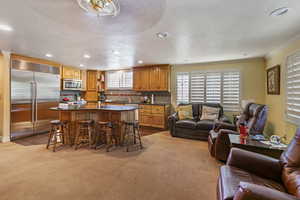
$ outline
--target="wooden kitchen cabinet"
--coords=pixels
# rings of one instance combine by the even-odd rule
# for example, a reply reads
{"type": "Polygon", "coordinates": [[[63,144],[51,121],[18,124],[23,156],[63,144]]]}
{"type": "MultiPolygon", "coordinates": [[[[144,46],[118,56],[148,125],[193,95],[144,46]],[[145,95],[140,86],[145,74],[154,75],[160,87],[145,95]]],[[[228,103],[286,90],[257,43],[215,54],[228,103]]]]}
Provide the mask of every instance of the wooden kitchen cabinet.
{"type": "Polygon", "coordinates": [[[98,97],[97,82],[97,71],[95,70],[87,70],[86,73],[86,87],[85,100],[88,101],[98,101],[98,97]]]}
{"type": "Polygon", "coordinates": [[[133,89],[136,91],[169,91],[170,85],[170,66],[166,65],[159,65],[161,66],[141,67],[134,68],[133,73],[133,89]]]}
{"type": "Polygon", "coordinates": [[[72,79],[81,80],[81,70],[77,68],[68,66],[63,66],[62,70],[63,70],[62,74],[62,78],[65,79],[72,79]]]}
{"type": "Polygon", "coordinates": [[[170,106],[168,105],[140,105],[139,108],[139,121],[141,126],[146,126],[150,127],[163,128],[163,129],[167,128],[167,117],[169,116],[170,110],[170,106]]]}
{"type": "Polygon", "coordinates": [[[85,70],[80,70],[81,74],[80,78],[81,77],[80,79],[82,80],[82,91],[86,91],[86,85],[87,75],[87,71],[85,70]]]}
{"type": "Polygon", "coordinates": [[[87,73],[87,91],[97,91],[97,71],[93,70],[88,70],[87,73]]]}

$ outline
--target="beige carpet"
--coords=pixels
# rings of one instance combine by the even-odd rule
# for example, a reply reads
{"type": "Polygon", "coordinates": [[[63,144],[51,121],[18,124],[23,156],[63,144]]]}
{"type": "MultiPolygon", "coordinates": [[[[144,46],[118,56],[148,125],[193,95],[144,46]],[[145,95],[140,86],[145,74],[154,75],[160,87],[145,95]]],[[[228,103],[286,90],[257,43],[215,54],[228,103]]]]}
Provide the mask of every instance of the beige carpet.
{"type": "Polygon", "coordinates": [[[90,150],[84,147],[76,151],[67,146],[55,153],[45,149],[46,136],[39,136],[15,143],[0,144],[0,200],[31,200],[35,199],[42,200],[70,199],[87,200],[91,199],[116,200],[202,200],[216,200],[216,184],[219,164],[208,155],[207,142],[189,140],[171,137],[167,131],[156,134],[143,137],[145,149],[141,151],[135,151],[128,153],[123,149],[117,149],[112,152],[107,153],[103,150],[90,150]]]}

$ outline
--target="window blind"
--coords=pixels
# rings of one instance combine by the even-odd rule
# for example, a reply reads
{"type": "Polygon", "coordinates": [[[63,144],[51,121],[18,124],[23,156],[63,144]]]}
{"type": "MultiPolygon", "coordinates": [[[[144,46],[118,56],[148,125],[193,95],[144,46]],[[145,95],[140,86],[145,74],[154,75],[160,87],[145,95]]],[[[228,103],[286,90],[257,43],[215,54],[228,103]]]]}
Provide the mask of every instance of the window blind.
{"type": "Polygon", "coordinates": [[[214,103],[221,103],[225,111],[238,111],[240,106],[240,71],[216,72],[195,72],[181,72],[177,74],[177,103],[199,103],[203,102],[214,103]]]}
{"type": "Polygon", "coordinates": [[[177,73],[177,81],[176,85],[177,91],[177,102],[178,104],[183,103],[188,103],[189,101],[189,73],[177,73]]]}
{"type": "Polygon", "coordinates": [[[206,76],[206,101],[204,102],[213,103],[221,103],[221,73],[207,73],[206,76]]]}
{"type": "Polygon", "coordinates": [[[286,93],[287,91],[286,98],[286,115],[288,120],[294,123],[299,124],[300,122],[300,52],[298,52],[288,57],[286,63],[287,67],[286,76],[286,93]]]}
{"type": "Polygon", "coordinates": [[[109,71],[106,73],[107,87],[109,89],[132,89],[133,85],[133,72],[131,71],[109,71]]]}
{"type": "Polygon", "coordinates": [[[240,110],[239,109],[240,101],[240,72],[227,72],[223,73],[223,98],[222,103],[225,110],[236,111],[240,110]]]}

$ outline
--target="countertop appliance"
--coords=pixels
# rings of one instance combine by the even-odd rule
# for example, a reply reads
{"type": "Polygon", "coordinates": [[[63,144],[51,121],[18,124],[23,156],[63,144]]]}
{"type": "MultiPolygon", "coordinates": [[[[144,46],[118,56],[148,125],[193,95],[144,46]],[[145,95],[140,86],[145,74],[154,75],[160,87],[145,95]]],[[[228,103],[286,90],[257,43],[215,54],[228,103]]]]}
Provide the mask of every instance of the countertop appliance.
{"type": "Polygon", "coordinates": [[[48,132],[50,128],[50,121],[59,118],[58,113],[53,111],[50,111],[49,108],[58,106],[60,97],[60,83],[59,68],[47,65],[38,64],[19,60],[12,60],[11,65],[11,140],[12,140],[36,134],[48,132]]]}
{"type": "Polygon", "coordinates": [[[83,84],[82,86],[82,80],[68,79],[64,79],[63,82],[63,90],[82,90],[83,86],[82,88],[83,84]]]}

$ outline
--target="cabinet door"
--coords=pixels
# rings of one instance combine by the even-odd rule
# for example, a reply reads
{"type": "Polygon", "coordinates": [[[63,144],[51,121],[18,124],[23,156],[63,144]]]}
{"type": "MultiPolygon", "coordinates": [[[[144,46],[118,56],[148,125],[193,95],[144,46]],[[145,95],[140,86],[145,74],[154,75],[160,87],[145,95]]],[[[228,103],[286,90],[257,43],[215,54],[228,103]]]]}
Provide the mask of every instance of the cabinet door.
{"type": "Polygon", "coordinates": [[[140,124],[146,126],[152,126],[152,116],[150,115],[140,114],[139,116],[140,124]]]}
{"type": "Polygon", "coordinates": [[[170,67],[168,66],[164,66],[166,67],[160,67],[159,72],[159,85],[158,89],[161,91],[169,91],[170,85],[169,81],[170,79],[170,67]]]}
{"type": "Polygon", "coordinates": [[[143,68],[141,72],[141,80],[140,78],[141,90],[144,91],[148,91],[149,89],[150,75],[149,71],[150,72],[149,68],[143,68]]]}
{"type": "Polygon", "coordinates": [[[141,76],[142,72],[141,74],[142,70],[140,69],[134,69],[133,72],[133,89],[136,91],[140,91],[141,89],[142,84],[141,83],[141,76]]]}
{"type": "Polygon", "coordinates": [[[92,70],[88,70],[90,71],[87,71],[87,91],[97,91],[97,71],[92,70]]]}
{"type": "Polygon", "coordinates": [[[63,67],[63,79],[73,79],[74,75],[74,71],[72,67],[64,66],[63,67]]]}
{"type": "Polygon", "coordinates": [[[150,70],[150,83],[149,90],[154,91],[160,90],[160,68],[158,67],[151,67],[150,70]]]}
{"type": "Polygon", "coordinates": [[[85,91],[86,91],[86,83],[87,75],[86,70],[81,70],[81,72],[80,76],[81,74],[80,78],[82,81],[82,90],[85,91]]]}
{"type": "Polygon", "coordinates": [[[81,80],[81,70],[79,69],[73,69],[73,79],[80,80],[81,80]]]}
{"type": "Polygon", "coordinates": [[[165,128],[165,120],[164,115],[157,114],[153,114],[152,117],[152,126],[155,127],[161,128],[165,128]]]}

